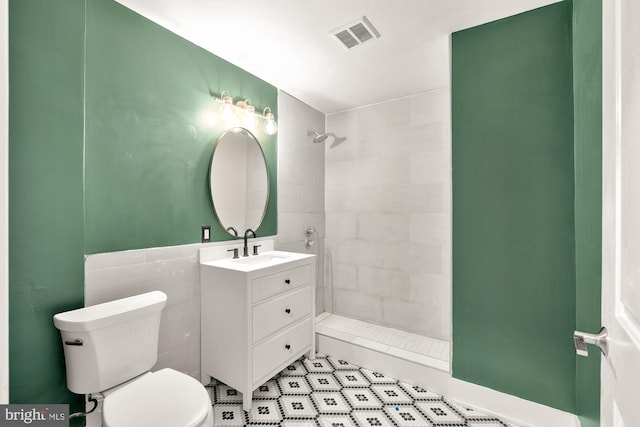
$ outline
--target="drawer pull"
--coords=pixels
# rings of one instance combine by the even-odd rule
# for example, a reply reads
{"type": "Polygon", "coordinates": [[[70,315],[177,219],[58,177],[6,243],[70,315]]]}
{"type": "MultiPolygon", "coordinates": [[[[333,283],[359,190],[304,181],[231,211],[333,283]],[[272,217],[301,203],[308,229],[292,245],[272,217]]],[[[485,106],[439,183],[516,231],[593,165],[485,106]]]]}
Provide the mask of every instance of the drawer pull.
{"type": "Polygon", "coordinates": [[[291,280],[289,279],[285,279],[285,282],[287,285],[291,283],[291,280]]]}
{"type": "Polygon", "coordinates": [[[291,313],[291,310],[288,308],[286,308],[285,311],[288,315],[289,314],[291,313]]]}
{"type": "Polygon", "coordinates": [[[287,350],[290,350],[291,346],[288,344],[286,344],[285,347],[287,350]]]}

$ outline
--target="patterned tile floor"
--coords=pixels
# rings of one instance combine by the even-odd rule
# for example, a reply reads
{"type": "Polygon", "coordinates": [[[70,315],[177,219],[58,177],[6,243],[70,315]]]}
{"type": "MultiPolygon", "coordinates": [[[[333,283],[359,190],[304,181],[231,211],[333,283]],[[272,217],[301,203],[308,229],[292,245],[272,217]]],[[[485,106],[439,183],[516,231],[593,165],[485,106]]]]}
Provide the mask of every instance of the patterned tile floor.
{"type": "Polygon", "coordinates": [[[249,412],[242,411],[242,394],[226,385],[214,380],[208,387],[213,405],[216,426],[275,425],[286,427],[433,427],[439,426],[492,427],[517,427],[494,416],[482,413],[445,399],[441,396],[419,387],[408,384],[330,356],[318,355],[315,360],[300,359],[285,369],[253,393],[253,405],[249,412]]]}

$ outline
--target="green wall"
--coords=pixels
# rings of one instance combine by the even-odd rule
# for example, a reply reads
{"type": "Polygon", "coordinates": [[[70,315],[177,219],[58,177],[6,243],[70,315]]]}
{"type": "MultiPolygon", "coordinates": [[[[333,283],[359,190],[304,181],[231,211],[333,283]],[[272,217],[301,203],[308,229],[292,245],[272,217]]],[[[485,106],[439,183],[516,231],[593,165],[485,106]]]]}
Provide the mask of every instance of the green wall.
{"type": "MultiPolygon", "coordinates": [[[[208,170],[214,143],[224,129],[221,125],[210,128],[202,124],[201,117],[213,105],[212,94],[219,95],[225,88],[236,98],[250,98],[257,111],[269,106],[277,114],[277,89],[252,75],[179,37],[113,1],[107,0],[87,0],[86,78],[86,192],[86,250],[88,254],[121,250],[192,243],[200,241],[201,225],[212,225],[212,240],[227,240],[230,236],[220,227],[212,209],[208,183],[208,170]]],[[[265,221],[256,232],[259,236],[276,235],[276,167],[277,161],[276,136],[268,136],[260,131],[255,134],[262,144],[271,177],[269,203],[265,221]]]]}
{"type": "MultiPolygon", "coordinates": [[[[574,112],[575,192],[576,290],[576,329],[589,332],[597,332],[601,325],[601,259],[602,151],[602,0],[574,0],[573,5],[574,112]]],[[[599,425],[600,411],[600,351],[590,347],[589,358],[577,357],[577,408],[583,427],[599,425]]]]}
{"type": "Polygon", "coordinates": [[[9,5],[9,223],[9,303],[10,401],[17,403],[73,403],[72,410],[80,409],[81,400],[67,391],[61,340],[51,321],[54,313],[83,305],[84,268],[83,171],[84,0],[10,0],[9,5]]]}
{"type": "MultiPolygon", "coordinates": [[[[51,321],[54,313],[83,306],[84,254],[200,242],[200,225],[211,224],[213,241],[231,238],[219,225],[212,210],[208,186],[208,169],[214,145],[225,126],[208,127],[199,120],[205,111],[215,107],[212,96],[227,88],[235,98],[250,98],[258,111],[268,105],[277,116],[277,89],[261,80],[190,43],[111,0],[9,0],[10,83],[9,282],[10,325],[10,400],[16,403],[72,403],[72,411],[81,408],[82,400],[67,391],[63,355],[59,334],[51,321]]],[[[265,219],[256,232],[260,237],[277,233],[277,137],[258,133],[270,175],[270,197],[265,219]]]]}
{"type": "Polygon", "coordinates": [[[453,373],[454,377],[570,412],[576,411],[575,390],[576,365],[572,339],[575,322],[574,175],[571,2],[563,2],[452,34],[453,238],[453,373]]]}
{"type": "Polygon", "coordinates": [[[600,328],[601,262],[601,174],[602,95],[601,0],[573,0],[453,34],[453,87],[454,274],[454,332],[453,373],[456,377],[578,414],[583,426],[599,426],[600,354],[591,350],[588,358],[576,357],[571,338],[573,329],[595,332],[600,328]]]}

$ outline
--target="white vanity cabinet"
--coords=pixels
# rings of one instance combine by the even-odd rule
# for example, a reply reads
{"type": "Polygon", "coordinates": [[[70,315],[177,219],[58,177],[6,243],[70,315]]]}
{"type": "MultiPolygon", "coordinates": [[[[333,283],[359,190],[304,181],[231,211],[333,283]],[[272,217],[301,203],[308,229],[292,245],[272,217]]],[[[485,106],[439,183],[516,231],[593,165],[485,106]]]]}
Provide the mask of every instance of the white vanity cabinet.
{"type": "Polygon", "coordinates": [[[243,408],[247,411],[251,409],[252,392],[285,367],[307,352],[309,358],[314,358],[315,350],[314,322],[315,316],[315,255],[273,251],[256,257],[201,262],[201,361],[202,383],[208,383],[212,377],[243,393],[243,408]]]}

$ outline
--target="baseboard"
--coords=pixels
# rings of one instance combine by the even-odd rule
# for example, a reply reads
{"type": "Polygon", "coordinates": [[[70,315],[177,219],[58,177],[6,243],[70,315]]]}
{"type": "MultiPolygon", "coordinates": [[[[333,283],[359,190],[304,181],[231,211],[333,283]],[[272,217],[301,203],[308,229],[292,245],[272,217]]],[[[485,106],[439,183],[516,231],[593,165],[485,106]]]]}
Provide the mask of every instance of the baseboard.
{"type": "Polygon", "coordinates": [[[389,376],[411,384],[418,385],[446,397],[451,400],[480,411],[494,414],[517,425],[525,427],[580,427],[580,423],[576,415],[470,383],[452,378],[450,373],[434,368],[403,359],[352,343],[324,335],[316,334],[317,351],[329,355],[346,360],[360,366],[377,371],[389,376]]]}

